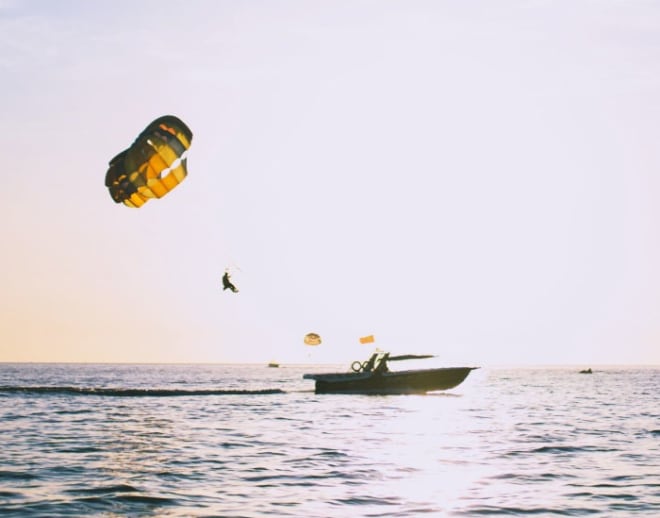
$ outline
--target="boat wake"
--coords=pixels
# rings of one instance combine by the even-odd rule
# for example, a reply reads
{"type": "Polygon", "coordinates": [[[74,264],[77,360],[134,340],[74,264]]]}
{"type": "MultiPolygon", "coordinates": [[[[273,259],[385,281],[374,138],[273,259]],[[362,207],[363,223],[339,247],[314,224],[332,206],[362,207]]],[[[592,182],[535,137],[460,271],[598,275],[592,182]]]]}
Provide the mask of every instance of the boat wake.
{"type": "Polygon", "coordinates": [[[119,397],[162,397],[187,396],[232,395],[280,394],[285,392],[280,389],[165,389],[129,388],[105,388],[62,386],[0,386],[0,393],[43,394],[119,397]]]}

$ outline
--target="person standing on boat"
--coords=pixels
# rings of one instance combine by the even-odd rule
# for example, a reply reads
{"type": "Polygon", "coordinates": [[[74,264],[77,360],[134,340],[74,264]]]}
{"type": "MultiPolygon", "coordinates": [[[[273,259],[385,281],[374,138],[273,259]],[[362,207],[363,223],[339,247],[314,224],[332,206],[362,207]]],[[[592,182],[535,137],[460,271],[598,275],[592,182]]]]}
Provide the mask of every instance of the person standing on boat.
{"type": "Polygon", "coordinates": [[[387,366],[387,361],[389,357],[389,353],[382,353],[375,367],[374,372],[379,373],[386,372],[390,371],[389,370],[387,366]]]}

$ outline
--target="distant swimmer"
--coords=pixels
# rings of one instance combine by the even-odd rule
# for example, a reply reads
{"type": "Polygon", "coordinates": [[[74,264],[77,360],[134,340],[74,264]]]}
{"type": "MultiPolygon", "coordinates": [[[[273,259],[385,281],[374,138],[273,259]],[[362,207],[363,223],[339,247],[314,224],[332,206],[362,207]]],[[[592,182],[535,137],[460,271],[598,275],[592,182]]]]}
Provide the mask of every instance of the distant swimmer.
{"type": "Polygon", "coordinates": [[[224,274],[222,278],[223,287],[223,291],[228,289],[232,291],[234,293],[238,293],[238,290],[235,285],[231,282],[230,277],[228,270],[225,270],[224,274]]]}

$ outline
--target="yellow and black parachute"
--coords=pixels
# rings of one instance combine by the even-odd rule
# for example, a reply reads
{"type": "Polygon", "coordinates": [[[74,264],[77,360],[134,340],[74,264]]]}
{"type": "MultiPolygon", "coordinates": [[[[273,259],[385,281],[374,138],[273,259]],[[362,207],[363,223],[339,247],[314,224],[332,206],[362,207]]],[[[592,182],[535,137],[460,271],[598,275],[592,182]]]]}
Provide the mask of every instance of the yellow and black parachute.
{"type": "Polygon", "coordinates": [[[316,333],[308,333],[304,338],[304,343],[309,346],[316,346],[321,344],[322,342],[320,335],[316,333]]]}
{"type": "Polygon", "coordinates": [[[152,198],[161,198],[180,183],[187,176],[186,158],[185,153],[191,144],[193,134],[186,124],[175,116],[167,115],[155,120],[141,133],[130,147],[120,153],[111,160],[106,174],[105,183],[114,201],[132,207],[139,207],[152,198]]]}

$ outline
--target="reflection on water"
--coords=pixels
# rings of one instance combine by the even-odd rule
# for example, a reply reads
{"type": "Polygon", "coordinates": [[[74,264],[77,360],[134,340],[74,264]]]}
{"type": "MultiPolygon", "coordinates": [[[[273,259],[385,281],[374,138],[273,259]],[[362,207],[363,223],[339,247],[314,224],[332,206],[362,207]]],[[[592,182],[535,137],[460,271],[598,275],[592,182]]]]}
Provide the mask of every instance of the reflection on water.
{"type": "Polygon", "coordinates": [[[0,386],[72,386],[104,388],[283,390],[273,394],[225,394],[167,397],[121,397],[66,393],[0,391],[0,432],[4,440],[0,455],[0,503],[5,514],[20,516],[142,516],[417,516],[425,513],[442,516],[587,514],[600,513],[608,516],[653,515],[660,513],[660,430],[659,371],[650,369],[597,369],[588,377],[570,369],[478,370],[452,392],[413,396],[316,395],[301,377],[310,367],[257,368],[250,366],[34,366],[0,365],[0,386]]]}

